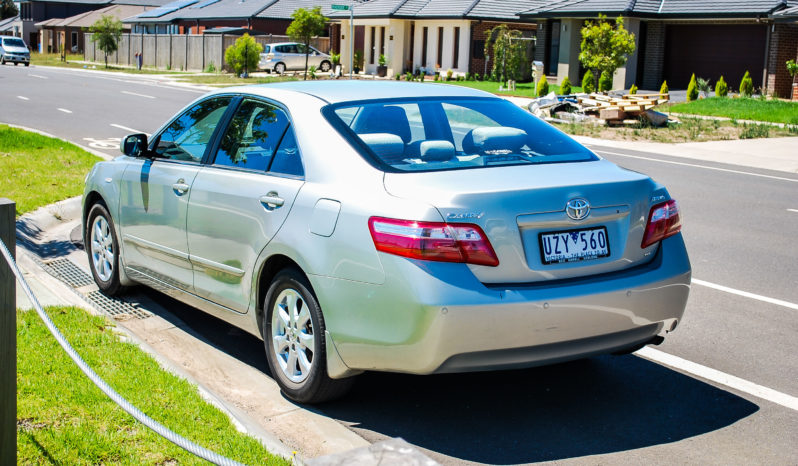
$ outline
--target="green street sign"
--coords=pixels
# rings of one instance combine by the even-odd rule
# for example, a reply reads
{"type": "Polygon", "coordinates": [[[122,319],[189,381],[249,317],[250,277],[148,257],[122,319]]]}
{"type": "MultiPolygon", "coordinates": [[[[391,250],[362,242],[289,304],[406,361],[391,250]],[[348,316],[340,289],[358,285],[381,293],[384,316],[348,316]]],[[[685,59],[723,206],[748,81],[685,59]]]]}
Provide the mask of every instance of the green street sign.
{"type": "Polygon", "coordinates": [[[349,10],[351,6],[347,5],[333,4],[331,6],[332,10],[349,10]]]}

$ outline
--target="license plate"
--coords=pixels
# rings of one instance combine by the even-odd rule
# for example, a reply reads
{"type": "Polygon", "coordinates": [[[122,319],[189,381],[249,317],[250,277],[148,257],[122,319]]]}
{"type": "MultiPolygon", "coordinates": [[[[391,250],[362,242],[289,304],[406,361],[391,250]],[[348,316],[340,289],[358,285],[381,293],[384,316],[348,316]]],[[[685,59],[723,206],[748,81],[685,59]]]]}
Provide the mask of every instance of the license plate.
{"type": "Polygon", "coordinates": [[[610,255],[608,237],[606,227],[591,228],[544,233],[539,234],[539,240],[542,260],[543,264],[553,264],[597,259],[610,255]]]}

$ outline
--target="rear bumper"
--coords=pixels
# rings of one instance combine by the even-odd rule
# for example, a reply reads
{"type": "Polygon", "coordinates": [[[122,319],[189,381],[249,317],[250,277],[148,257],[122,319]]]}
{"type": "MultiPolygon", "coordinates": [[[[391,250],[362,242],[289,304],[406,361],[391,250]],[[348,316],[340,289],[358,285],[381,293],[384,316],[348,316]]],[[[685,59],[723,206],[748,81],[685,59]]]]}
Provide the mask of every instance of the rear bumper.
{"type": "Polygon", "coordinates": [[[384,285],[374,285],[311,275],[311,281],[322,305],[328,330],[344,365],[353,370],[380,370],[422,374],[515,368],[552,363],[630,348],[674,329],[683,315],[690,288],[691,269],[681,234],[663,240],[654,259],[646,265],[598,277],[522,286],[484,286],[464,265],[414,261],[387,255],[380,256],[387,277],[384,285]]]}

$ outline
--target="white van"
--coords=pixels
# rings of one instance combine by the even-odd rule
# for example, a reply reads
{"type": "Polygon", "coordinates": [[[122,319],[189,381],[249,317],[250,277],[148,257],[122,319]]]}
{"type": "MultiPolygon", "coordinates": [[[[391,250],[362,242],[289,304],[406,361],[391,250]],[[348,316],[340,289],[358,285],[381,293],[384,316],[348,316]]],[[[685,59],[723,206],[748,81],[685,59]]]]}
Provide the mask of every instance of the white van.
{"type": "Polygon", "coordinates": [[[30,52],[23,39],[14,37],[4,37],[0,36],[0,64],[12,62],[16,65],[23,63],[28,67],[30,63],[30,52]]]}

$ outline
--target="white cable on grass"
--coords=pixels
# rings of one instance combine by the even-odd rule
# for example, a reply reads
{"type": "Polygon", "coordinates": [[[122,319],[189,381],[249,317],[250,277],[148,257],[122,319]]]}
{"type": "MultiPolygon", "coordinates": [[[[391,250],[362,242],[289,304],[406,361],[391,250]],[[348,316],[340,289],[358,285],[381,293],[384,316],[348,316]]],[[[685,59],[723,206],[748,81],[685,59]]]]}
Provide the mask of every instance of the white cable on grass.
{"type": "Polygon", "coordinates": [[[213,452],[186,439],[149,417],[125,399],[96,374],[85,362],[69,343],[54,324],[47,313],[43,309],[24,278],[4,242],[0,239],[0,249],[15,276],[33,305],[38,314],[57,341],[69,356],[87,377],[113,401],[137,420],[171,442],[189,452],[212,463],[223,466],[243,466],[242,464],[213,452]]]}

